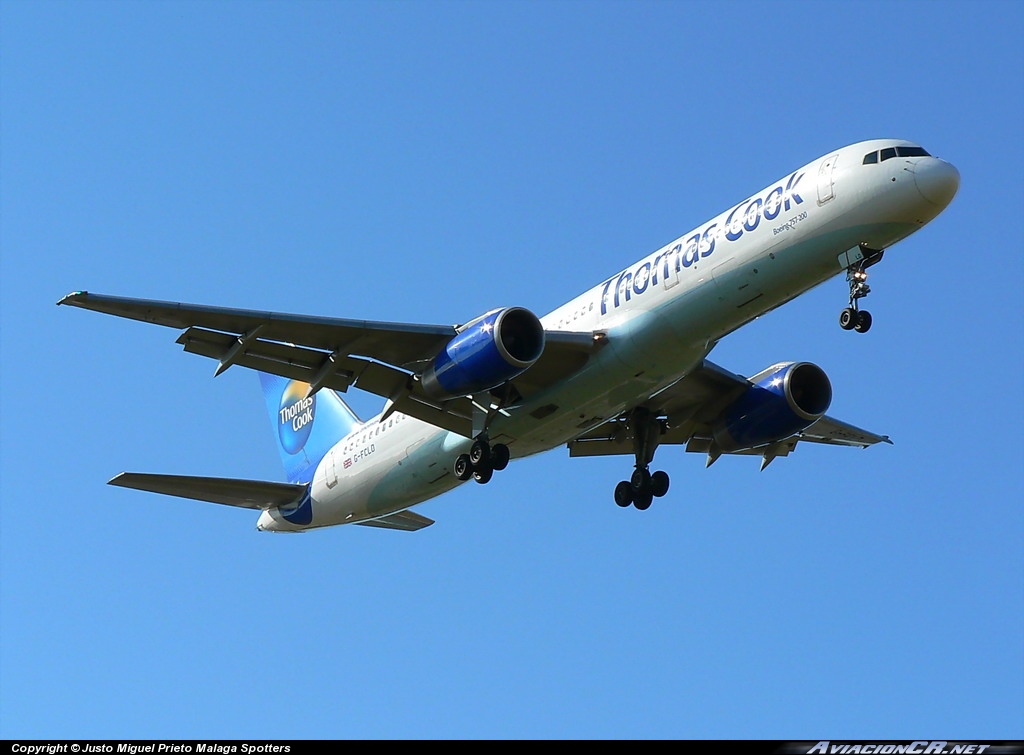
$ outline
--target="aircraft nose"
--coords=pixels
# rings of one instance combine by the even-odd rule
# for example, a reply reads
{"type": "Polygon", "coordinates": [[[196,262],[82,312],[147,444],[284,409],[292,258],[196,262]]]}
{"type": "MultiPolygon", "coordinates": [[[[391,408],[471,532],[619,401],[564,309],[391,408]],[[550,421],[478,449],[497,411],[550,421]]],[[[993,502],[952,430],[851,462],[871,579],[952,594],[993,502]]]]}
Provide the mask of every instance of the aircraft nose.
{"type": "Polygon", "coordinates": [[[936,158],[926,158],[918,162],[914,168],[914,176],[917,187],[922,196],[930,202],[943,208],[947,206],[958,191],[960,180],[960,173],[952,164],[936,158]]]}

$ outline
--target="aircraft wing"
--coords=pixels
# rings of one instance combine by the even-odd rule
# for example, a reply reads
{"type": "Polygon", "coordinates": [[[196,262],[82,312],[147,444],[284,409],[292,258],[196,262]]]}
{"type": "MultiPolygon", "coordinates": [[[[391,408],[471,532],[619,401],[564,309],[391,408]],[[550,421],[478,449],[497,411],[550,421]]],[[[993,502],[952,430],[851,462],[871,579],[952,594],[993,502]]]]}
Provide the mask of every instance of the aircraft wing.
{"type": "MultiPolygon", "coordinates": [[[[313,391],[326,387],[345,393],[351,385],[391,400],[393,409],[471,438],[475,416],[488,409],[467,396],[439,402],[426,396],[413,376],[437,355],[457,333],[456,326],[407,324],[331,318],[127,298],[77,292],[62,298],[58,303],[183,330],[177,341],[186,351],[219,360],[217,375],[234,364],[308,383],[313,391]]],[[[526,396],[572,374],[585,363],[596,343],[592,333],[545,332],[545,349],[539,360],[511,383],[520,396],[526,396]]]]}
{"type": "MultiPolygon", "coordinates": [[[[722,414],[751,385],[747,379],[705,360],[702,365],[646,402],[644,406],[663,421],[664,431],[659,437],[657,445],[685,445],[686,452],[707,453],[712,451],[712,427],[722,414]]],[[[825,415],[799,433],[769,446],[737,450],[735,454],[764,456],[764,465],[775,458],[789,455],[800,441],[865,448],[880,442],[891,443],[890,438],[854,426],[825,415]]],[[[570,456],[630,455],[634,453],[631,433],[626,416],[619,416],[589,431],[569,443],[570,456]]]]}
{"type": "Polygon", "coordinates": [[[824,416],[800,433],[799,437],[802,441],[826,444],[850,446],[865,448],[871,445],[881,442],[892,444],[888,436],[883,436],[863,430],[854,426],[828,416],[824,416]]]}

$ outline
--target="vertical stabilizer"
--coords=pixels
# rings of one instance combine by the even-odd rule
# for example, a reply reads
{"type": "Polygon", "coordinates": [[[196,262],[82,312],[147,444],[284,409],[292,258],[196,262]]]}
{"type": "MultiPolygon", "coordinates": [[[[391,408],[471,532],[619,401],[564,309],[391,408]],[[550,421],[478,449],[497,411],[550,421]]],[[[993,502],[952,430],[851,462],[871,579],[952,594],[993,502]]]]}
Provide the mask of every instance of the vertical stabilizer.
{"type": "Polygon", "coordinates": [[[307,398],[308,383],[260,372],[260,380],[276,441],[289,483],[310,482],[318,464],[335,444],[360,424],[359,419],[334,391],[325,388],[307,398]]]}

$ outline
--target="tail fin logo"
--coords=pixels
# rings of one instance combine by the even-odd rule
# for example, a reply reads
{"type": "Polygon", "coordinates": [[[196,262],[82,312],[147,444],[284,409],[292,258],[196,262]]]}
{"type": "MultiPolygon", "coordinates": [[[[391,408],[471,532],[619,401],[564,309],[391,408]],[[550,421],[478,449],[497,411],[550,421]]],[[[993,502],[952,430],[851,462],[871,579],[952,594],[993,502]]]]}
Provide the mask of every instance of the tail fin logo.
{"type": "Polygon", "coordinates": [[[333,389],[324,388],[309,397],[310,385],[300,380],[259,372],[260,380],[268,416],[276,436],[278,449],[289,482],[310,483],[320,463],[337,443],[361,423],[333,389]]]}
{"type": "Polygon", "coordinates": [[[311,434],[316,408],[316,395],[305,397],[309,387],[307,383],[292,380],[282,394],[278,414],[278,434],[282,448],[289,454],[294,455],[299,453],[304,447],[311,434]]]}

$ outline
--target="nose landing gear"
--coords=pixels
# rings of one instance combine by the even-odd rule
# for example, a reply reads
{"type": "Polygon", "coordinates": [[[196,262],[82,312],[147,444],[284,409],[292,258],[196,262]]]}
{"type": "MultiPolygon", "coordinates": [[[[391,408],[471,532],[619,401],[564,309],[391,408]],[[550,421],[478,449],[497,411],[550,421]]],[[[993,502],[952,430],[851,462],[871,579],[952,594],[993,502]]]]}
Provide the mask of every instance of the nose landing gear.
{"type": "Polygon", "coordinates": [[[839,318],[840,327],[846,330],[854,330],[861,333],[867,332],[872,324],[872,317],[868,311],[859,309],[858,303],[859,299],[866,297],[871,290],[867,283],[868,274],[865,269],[880,261],[884,252],[880,250],[873,250],[861,244],[859,250],[863,257],[857,262],[849,266],[847,270],[847,279],[850,289],[849,306],[843,309],[839,318]]]}

